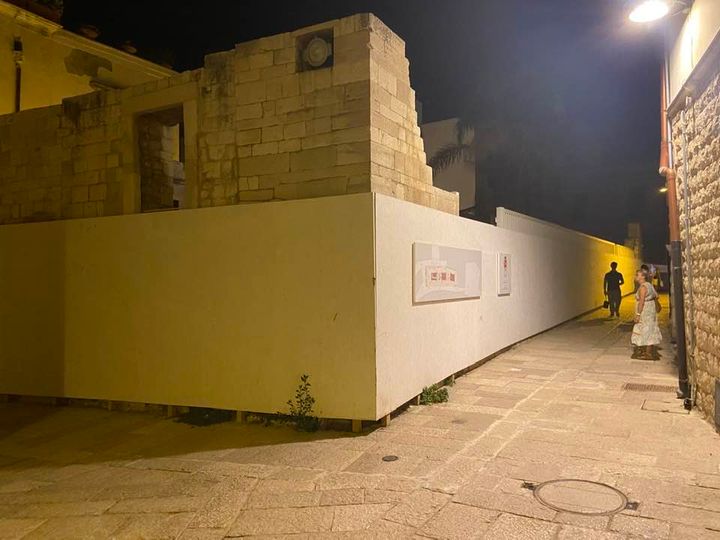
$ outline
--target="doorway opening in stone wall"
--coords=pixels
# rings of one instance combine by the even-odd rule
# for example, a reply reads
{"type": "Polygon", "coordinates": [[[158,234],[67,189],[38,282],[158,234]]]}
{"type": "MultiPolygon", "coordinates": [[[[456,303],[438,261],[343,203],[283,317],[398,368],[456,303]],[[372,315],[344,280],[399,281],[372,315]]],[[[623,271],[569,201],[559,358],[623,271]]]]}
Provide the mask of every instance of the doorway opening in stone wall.
{"type": "Polygon", "coordinates": [[[140,206],[142,212],[170,210],[185,207],[185,162],[183,112],[182,104],[170,108],[138,115],[136,121],[139,162],[140,190],[140,206]]]}

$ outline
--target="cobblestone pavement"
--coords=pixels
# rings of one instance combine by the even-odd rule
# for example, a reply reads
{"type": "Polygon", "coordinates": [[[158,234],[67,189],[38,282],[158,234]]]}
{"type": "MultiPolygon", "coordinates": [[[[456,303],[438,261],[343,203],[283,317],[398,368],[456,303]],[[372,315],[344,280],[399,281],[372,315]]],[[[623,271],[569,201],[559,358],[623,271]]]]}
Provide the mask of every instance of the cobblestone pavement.
{"type": "MultiPolygon", "coordinates": [[[[687,414],[672,392],[623,390],[625,382],[674,386],[674,370],[668,361],[653,362],[629,360],[629,326],[602,319],[600,311],[525,342],[457,380],[447,404],[413,407],[396,417],[389,426],[358,436],[328,431],[305,436],[287,428],[228,423],[197,429],[155,416],[75,407],[58,408],[13,403],[0,406],[0,538],[149,538],[213,539],[227,537],[357,538],[628,539],[633,538],[720,539],[720,436],[695,413],[687,414]],[[554,510],[537,502],[529,485],[564,478],[595,480],[619,488],[637,508],[610,515],[591,516],[554,510]],[[395,461],[382,461],[387,454],[400,457],[395,461]]],[[[558,505],[582,512],[613,506],[612,494],[562,487],[549,497],[558,505]]],[[[630,316],[631,302],[624,302],[624,317],[630,316]]],[[[667,343],[662,355],[670,357],[667,343]]]]}

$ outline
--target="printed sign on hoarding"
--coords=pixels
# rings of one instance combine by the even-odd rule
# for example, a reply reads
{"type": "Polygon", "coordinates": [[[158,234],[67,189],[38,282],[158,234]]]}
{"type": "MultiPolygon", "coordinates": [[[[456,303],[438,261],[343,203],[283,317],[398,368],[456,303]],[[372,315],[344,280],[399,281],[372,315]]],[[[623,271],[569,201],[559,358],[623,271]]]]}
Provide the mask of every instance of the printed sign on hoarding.
{"type": "Polygon", "coordinates": [[[511,294],[511,258],[510,254],[502,253],[498,253],[498,295],[502,296],[511,294]]]}
{"type": "Polygon", "coordinates": [[[464,249],[420,243],[414,243],[413,248],[413,302],[418,303],[449,300],[476,298],[481,297],[481,279],[482,251],[464,249]]]}

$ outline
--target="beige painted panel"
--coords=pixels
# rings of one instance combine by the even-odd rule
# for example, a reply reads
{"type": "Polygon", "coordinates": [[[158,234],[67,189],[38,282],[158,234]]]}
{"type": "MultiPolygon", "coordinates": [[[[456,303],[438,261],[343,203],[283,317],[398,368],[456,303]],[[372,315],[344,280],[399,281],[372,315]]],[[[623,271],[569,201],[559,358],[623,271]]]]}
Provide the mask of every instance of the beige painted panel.
{"type": "Polygon", "coordinates": [[[39,223],[20,226],[0,226],[0,393],[11,393],[37,395],[62,396],[64,391],[64,299],[66,231],[62,224],[39,223]]]}
{"type": "Polygon", "coordinates": [[[368,194],[318,199],[0,227],[0,354],[0,393],[23,393],[217,407],[275,413],[293,395],[301,374],[310,374],[320,416],[375,419],[375,400],[372,195],[368,194]]]}
{"type": "Polygon", "coordinates": [[[596,239],[578,233],[575,243],[567,240],[568,231],[556,238],[547,237],[547,226],[537,225],[540,236],[507,230],[376,194],[377,344],[378,415],[383,415],[415,396],[426,386],[437,382],[506,347],[601,305],[603,300],[603,278],[612,260],[616,260],[627,281],[624,293],[632,292],[633,269],[639,265],[631,250],[596,239]],[[483,251],[482,298],[412,305],[412,248],[414,241],[483,251]],[[497,296],[497,255],[500,251],[512,255],[512,293],[508,296],[497,296]]]}

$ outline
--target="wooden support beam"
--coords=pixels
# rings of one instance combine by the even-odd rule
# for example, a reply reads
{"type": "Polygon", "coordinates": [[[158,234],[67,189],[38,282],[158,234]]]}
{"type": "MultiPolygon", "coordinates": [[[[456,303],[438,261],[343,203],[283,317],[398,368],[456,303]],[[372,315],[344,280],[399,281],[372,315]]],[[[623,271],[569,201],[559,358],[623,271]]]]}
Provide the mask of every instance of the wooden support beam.
{"type": "Polygon", "coordinates": [[[178,416],[178,407],[173,405],[167,405],[166,408],[166,417],[168,418],[172,418],[178,416]]]}
{"type": "Polygon", "coordinates": [[[387,427],[390,425],[391,419],[391,415],[389,414],[387,414],[379,420],[381,426],[383,427],[387,427]]]}
{"type": "Polygon", "coordinates": [[[352,419],[352,432],[355,433],[361,433],[362,431],[362,420],[360,420],[352,419]]]}
{"type": "Polygon", "coordinates": [[[246,411],[237,411],[236,416],[236,421],[240,423],[247,423],[247,421],[249,413],[246,411]]]}

